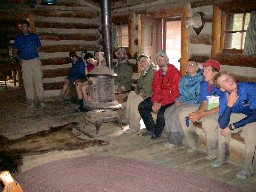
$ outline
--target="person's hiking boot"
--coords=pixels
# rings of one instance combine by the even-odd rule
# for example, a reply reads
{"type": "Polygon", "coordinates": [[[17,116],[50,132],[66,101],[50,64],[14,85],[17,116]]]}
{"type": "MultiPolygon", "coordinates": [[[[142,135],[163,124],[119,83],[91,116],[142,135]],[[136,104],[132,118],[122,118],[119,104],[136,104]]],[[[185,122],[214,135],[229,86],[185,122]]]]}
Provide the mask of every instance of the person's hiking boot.
{"type": "Polygon", "coordinates": [[[83,106],[79,106],[76,110],[77,112],[81,112],[84,113],[89,111],[87,110],[83,107],[83,106]]]}
{"type": "Polygon", "coordinates": [[[217,156],[213,154],[208,154],[206,158],[206,159],[211,161],[215,159],[216,157],[217,159],[217,156]]]}
{"type": "Polygon", "coordinates": [[[137,132],[137,130],[133,129],[128,129],[122,133],[127,134],[137,132]]]}
{"type": "Polygon", "coordinates": [[[197,147],[192,147],[187,150],[189,153],[192,153],[197,151],[197,147]]]}
{"type": "Polygon", "coordinates": [[[157,135],[153,133],[151,137],[152,140],[154,140],[160,137],[160,135],[157,135]]]}
{"type": "Polygon", "coordinates": [[[46,106],[44,102],[39,102],[39,106],[41,107],[45,107],[46,106]]]}
{"type": "Polygon", "coordinates": [[[222,165],[227,163],[227,160],[222,160],[216,159],[216,160],[212,162],[211,166],[217,168],[217,167],[221,167],[222,165]]]}
{"type": "Polygon", "coordinates": [[[236,176],[237,178],[242,179],[243,179],[243,180],[248,178],[254,175],[255,174],[252,169],[244,169],[240,171],[236,174],[236,176]]]}
{"type": "Polygon", "coordinates": [[[176,146],[178,146],[170,143],[166,143],[163,145],[167,148],[170,148],[168,149],[175,147],[176,146]]]}

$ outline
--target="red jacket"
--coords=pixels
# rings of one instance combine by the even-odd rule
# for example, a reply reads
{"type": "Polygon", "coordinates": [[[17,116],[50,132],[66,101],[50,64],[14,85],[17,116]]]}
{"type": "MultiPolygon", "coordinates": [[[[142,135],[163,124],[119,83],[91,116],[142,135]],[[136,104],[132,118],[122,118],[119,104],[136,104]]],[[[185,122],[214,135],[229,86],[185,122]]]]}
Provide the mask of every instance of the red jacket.
{"type": "Polygon", "coordinates": [[[179,97],[179,90],[178,86],[181,76],[180,72],[171,64],[168,64],[168,69],[165,75],[163,77],[162,73],[162,69],[158,70],[155,74],[154,77],[152,84],[153,96],[152,94],[151,101],[153,102],[157,102],[161,103],[162,106],[164,106],[173,102],[179,97]]]}

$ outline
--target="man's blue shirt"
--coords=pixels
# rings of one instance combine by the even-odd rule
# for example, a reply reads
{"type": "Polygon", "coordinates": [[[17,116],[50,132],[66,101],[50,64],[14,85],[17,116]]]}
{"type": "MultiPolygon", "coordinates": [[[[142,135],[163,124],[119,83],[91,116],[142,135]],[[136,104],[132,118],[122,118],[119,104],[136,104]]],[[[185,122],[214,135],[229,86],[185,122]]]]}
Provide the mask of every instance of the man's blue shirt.
{"type": "Polygon", "coordinates": [[[179,90],[180,96],[175,100],[188,104],[199,104],[199,99],[200,83],[203,79],[202,70],[199,69],[196,75],[197,76],[191,76],[187,74],[180,79],[179,86],[179,90]]]}
{"type": "Polygon", "coordinates": [[[223,93],[213,85],[209,85],[208,82],[204,81],[201,81],[200,86],[200,90],[199,94],[200,96],[200,103],[204,102],[202,101],[207,101],[207,96],[212,96],[214,95],[219,96],[223,93]]]}
{"type": "Polygon", "coordinates": [[[239,82],[241,83],[237,83],[237,92],[238,98],[236,102],[233,106],[234,107],[228,107],[227,104],[227,99],[226,94],[223,94],[220,98],[219,122],[220,127],[222,128],[226,128],[229,122],[231,113],[241,113],[246,115],[247,117],[238,122],[234,123],[235,128],[237,128],[245,125],[249,123],[254,122],[256,121],[255,113],[256,109],[256,83],[248,82],[239,82]]]}
{"type": "Polygon", "coordinates": [[[76,80],[80,78],[85,78],[85,66],[83,61],[81,57],[78,57],[78,60],[74,63],[72,63],[72,67],[70,72],[67,78],[69,79],[67,80],[76,80]]]}
{"type": "Polygon", "coordinates": [[[28,60],[32,59],[37,58],[39,57],[38,52],[38,47],[41,47],[41,43],[39,38],[36,34],[32,33],[25,35],[22,33],[21,33],[15,37],[15,39],[14,43],[13,48],[18,50],[19,56],[22,60],[28,60]]]}

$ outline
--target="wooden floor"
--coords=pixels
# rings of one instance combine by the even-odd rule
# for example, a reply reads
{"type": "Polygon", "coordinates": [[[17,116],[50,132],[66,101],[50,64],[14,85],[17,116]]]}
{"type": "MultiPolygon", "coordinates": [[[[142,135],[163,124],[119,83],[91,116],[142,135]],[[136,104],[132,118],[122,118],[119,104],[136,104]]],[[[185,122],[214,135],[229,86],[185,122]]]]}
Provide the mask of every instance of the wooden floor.
{"type": "MultiPolygon", "coordinates": [[[[95,136],[95,127],[91,124],[85,125],[84,118],[84,114],[71,113],[75,106],[76,105],[67,105],[56,102],[46,102],[46,107],[43,109],[38,109],[35,111],[27,108],[20,94],[17,95],[17,100],[13,101],[16,97],[13,96],[8,98],[8,96],[3,97],[3,92],[0,92],[1,103],[1,128],[0,126],[1,133],[10,138],[16,138],[38,131],[47,129],[51,126],[62,125],[62,124],[75,121],[80,123],[80,128],[99,139],[108,140],[110,144],[105,146],[96,146],[84,149],[85,150],[65,151],[56,151],[38,155],[26,156],[24,158],[24,164],[21,171],[23,171],[47,162],[63,158],[69,158],[86,155],[95,154],[93,155],[114,156],[135,159],[141,161],[150,162],[156,164],[160,164],[169,167],[179,168],[217,179],[238,187],[243,191],[256,191],[256,176],[250,178],[246,180],[241,180],[236,178],[236,172],[240,170],[240,166],[230,163],[227,164],[220,168],[215,168],[211,167],[211,162],[206,159],[203,150],[198,152],[192,153],[187,152],[188,147],[186,145],[179,147],[174,147],[170,149],[163,147],[167,140],[165,135],[154,141],[147,137],[141,136],[141,133],[123,134],[123,130],[119,127],[121,126],[115,122],[106,123],[102,125],[99,134],[95,136]]],[[[89,138],[81,133],[81,137],[89,138]]],[[[128,127],[122,127],[125,129],[128,127]]]]}
{"type": "MultiPolygon", "coordinates": [[[[110,144],[106,146],[88,148],[83,150],[68,152],[53,152],[46,154],[36,156],[26,157],[23,168],[25,170],[42,163],[57,159],[69,157],[73,157],[92,154],[97,155],[110,156],[114,156],[128,158],[149,162],[156,164],[161,164],[168,167],[174,167],[183,169],[223,181],[230,184],[238,187],[243,191],[256,191],[256,177],[252,177],[246,180],[237,179],[235,175],[241,168],[240,166],[230,163],[226,164],[220,168],[215,168],[211,167],[211,162],[205,158],[205,152],[200,152],[191,153],[187,152],[188,146],[174,147],[170,149],[165,148],[164,144],[167,140],[166,136],[162,136],[159,140],[153,141],[148,137],[144,137],[135,133],[131,134],[123,134],[118,125],[114,123],[103,124],[103,125],[97,138],[108,140],[110,144]],[[39,159],[41,162],[37,163],[39,159]]],[[[90,125],[85,128],[88,133],[93,134],[95,133],[94,126],[90,125]]]]}

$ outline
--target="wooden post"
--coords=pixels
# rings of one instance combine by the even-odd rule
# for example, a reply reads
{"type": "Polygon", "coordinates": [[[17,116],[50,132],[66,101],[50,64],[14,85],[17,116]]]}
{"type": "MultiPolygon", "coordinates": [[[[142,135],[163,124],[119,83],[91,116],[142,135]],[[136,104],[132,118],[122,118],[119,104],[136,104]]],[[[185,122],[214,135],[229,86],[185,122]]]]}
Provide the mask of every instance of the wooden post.
{"type": "Polygon", "coordinates": [[[223,52],[221,51],[223,50],[225,45],[224,46],[225,42],[225,32],[224,32],[226,28],[227,18],[226,14],[222,14],[221,18],[222,16],[221,22],[222,20],[221,25],[221,30],[220,34],[221,32],[220,39],[220,45],[219,52],[223,52]]]}
{"type": "MultiPolygon", "coordinates": [[[[138,55],[142,54],[143,49],[142,48],[142,27],[141,16],[139,13],[137,17],[138,21],[137,24],[138,22],[138,55]]],[[[139,78],[141,74],[140,71],[140,65],[138,65],[138,74],[139,78]]]]}
{"type": "Polygon", "coordinates": [[[220,51],[221,39],[220,41],[221,33],[221,17],[222,13],[220,8],[215,4],[214,3],[213,10],[213,15],[212,32],[212,47],[211,56],[212,58],[216,56],[220,51]]]}
{"type": "Polygon", "coordinates": [[[133,57],[135,56],[134,41],[135,38],[134,37],[135,33],[134,32],[135,28],[134,30],[134,24],[135,14],[132,14],[131,18],[130,16],[129,19],[128,27],[129,41],[129,52],[132,58],[133,57]]]}
{"type": "Polygon", "coordinates": [[[30,24],[30,28],[31,32],[35,33],[36,32],[35,27],[35,23],[34,16],[33,15],[29,15],[27,18],[27,20],[28,20],[30,24]]]}
{"type": "Polygon", "coordinates": [[[185,66],[189,58],[189,35],[188,31],[185,26],[185,22],[186,18],[190,16],[190,11],[191,7],[190,3],[187,3],[183,9],[181,19],[181,52],[180,69],[182,75],[185,75],[185,66]]]}

